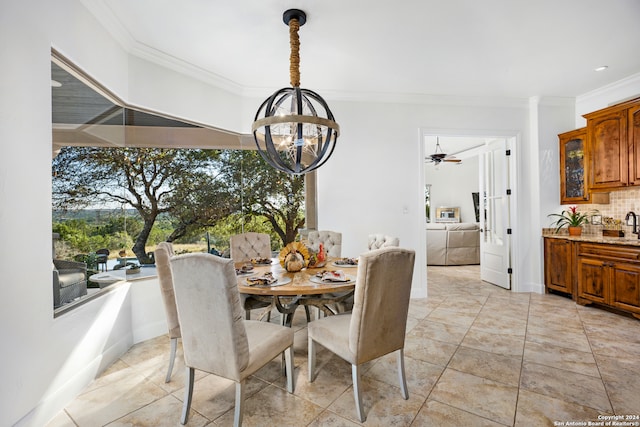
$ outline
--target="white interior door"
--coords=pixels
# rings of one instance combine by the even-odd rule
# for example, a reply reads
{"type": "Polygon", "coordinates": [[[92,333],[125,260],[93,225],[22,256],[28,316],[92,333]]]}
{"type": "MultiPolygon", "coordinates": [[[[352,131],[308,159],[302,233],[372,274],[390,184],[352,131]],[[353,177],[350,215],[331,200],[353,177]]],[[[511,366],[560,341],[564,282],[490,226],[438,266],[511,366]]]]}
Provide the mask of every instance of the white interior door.
{"type": "Polygon", "coordinates": [[[488,144],[480,156],[480,203],[481,241],[480,245],[481,257],[480,267],[481,271],[481,279],[507,289],[511,289],[511,263],[510,256],[511,252],[509,198],[508,192],[509,186],[509,158],[507,143],[506,139],[499,139],[488,144]]]}

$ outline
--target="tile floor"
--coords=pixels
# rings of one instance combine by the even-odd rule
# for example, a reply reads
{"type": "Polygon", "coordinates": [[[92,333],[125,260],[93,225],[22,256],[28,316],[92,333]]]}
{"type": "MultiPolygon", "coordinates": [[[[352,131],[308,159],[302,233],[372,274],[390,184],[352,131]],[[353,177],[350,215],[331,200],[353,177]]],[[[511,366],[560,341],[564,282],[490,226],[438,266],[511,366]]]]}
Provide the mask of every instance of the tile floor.
{"type": "MultiPolygon", "coordinates": [[[[397,384],[395,357],[385,357],[367,364],[362,386],[367,426],[552,426],[556,422],[595,422],[599,415],[640,415],[640,321],[595,308],[579,306],[567,298],[555,295],[515,294],[480,281],[478,267],[428,267],[429,298],[411,301],[407,329],[405,353],[410,398],[403,401],[397,384]]],[[[179,353],[171,383],[163,382],[169,350],[169,338],[163,336],[135,345],[50,422],[49,426],[178,426],[183,396],[184,364],[179,353]]],[[[318,352],[319,373],[313,384],[307,382],[306,325],[302,309],[295,317],[295,394],[287,394],[277,359],[248,380],[244,426],[357,426],[351,385],[350,366],[326,350],[318,352]]],[[[234,386],[231,382],[198,372],[189,426],[231,426],[233,421],[234,386]]]]}

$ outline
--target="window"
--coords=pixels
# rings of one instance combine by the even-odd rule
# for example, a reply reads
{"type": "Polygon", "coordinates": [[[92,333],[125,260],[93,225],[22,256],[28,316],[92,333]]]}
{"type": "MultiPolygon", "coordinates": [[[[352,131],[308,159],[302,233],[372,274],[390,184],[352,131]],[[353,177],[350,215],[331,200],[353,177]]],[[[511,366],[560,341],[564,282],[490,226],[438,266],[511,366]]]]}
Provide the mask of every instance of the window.
{"type": "Polygon", "coordinates": [[[51,68],[52,86],[53,168],[54,230],[61,238],[54,240],[54,257],[79,260],[87,263],[90,276],[98,271],[96,251],[102,247],[110,250],[110,269],[115,261],[125,266],[131,256],[141,262],[153,262],[149,248],[143,244],[138,248],[138,236],[147,232],[147,243],[188,235],[200,226],[198,243],[207,251],[207,242],[223,253],[230,233],[271,230],[275,250],[280,241],[295,238],[298,229],[304,226],[304,212],[280,225],[277,213],[271,216],[265,213],[258,221],[255,213],[264,212],[265,206],[286,206],[300,213],[312,206],[315,213],[315,182],[309,177],[297,178],[272,170],[260,158],[251,139],[239,134],[206,127],[198,124],[129,107],[94,80],[80,72],[57,52],[53,52],[51,68]],[[120,175],[113,160],[116,154],[131,165],[159,160],[150,165],[158,170],[162,158],[168,152],[178,160],[172,167],[190,175],[174,174],[156,183],[147,175],[120,175]],[[184,209],[166,209],[166,204],[154,212],[148,211],[157,200],[149,199],[147,192],[170,193],[175,205],[184,209]],[[200,220],[193,218],[197,206],[208,206],[208,212],[198,212],[200,220]],[[135,200],[132,188],[139,188],[142,200],[135,200]],[[224,221],[218,221],[223,212],[234,212],[224,221]],[[152,213],[153,217],[152,227],[145,221],[152,213]],[[98,166],[89,162],[97,159],[104,162],[98,166]],[[95,167],[94,174],[89,173],[90,167],[95,167]],[[201,220],[209,214],[210,221],[201,220]],[[121,249],[128,251],[117,256],[121,249]]]}

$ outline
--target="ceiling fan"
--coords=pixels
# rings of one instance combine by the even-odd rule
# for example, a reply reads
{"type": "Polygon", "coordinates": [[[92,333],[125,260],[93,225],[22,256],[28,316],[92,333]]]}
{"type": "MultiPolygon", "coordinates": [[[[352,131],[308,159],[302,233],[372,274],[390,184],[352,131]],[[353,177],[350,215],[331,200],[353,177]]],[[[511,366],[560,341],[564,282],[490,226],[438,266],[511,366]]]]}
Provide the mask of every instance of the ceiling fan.
{"type": "Polygon", "coordinates": [[[439,143],[439,139],[437,136],[436,141],[436,145],[435,152],[427,157],[426,161],[437,164],[441,162],[445,162],[460,163],[462,159],[458,159],[453,156],[448,155],[444,153],[439,143]]]}

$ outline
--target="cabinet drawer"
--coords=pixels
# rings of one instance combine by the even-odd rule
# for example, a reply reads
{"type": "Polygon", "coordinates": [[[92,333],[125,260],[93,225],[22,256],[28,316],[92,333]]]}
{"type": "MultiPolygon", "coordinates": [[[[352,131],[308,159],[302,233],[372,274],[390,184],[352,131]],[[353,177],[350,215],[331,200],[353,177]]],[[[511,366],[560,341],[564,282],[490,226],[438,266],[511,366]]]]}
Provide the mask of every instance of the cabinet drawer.
{"type": "Polygon", "coordinates": [[[602,259],[633,261],[640,262],[640,247],[638,248],[626,246],[617,246],[605,244],[585,243],[579,243],[578,248],[578,256],[593,256],[602,259]]]}

